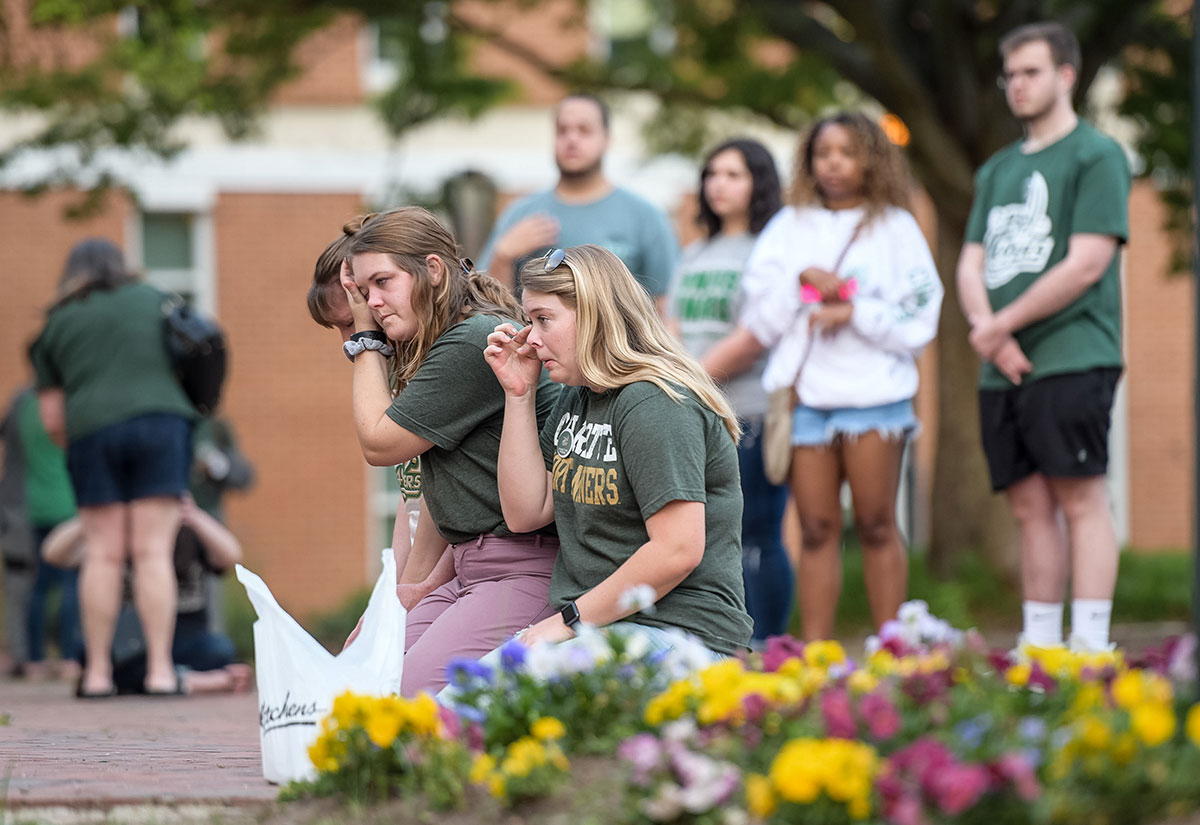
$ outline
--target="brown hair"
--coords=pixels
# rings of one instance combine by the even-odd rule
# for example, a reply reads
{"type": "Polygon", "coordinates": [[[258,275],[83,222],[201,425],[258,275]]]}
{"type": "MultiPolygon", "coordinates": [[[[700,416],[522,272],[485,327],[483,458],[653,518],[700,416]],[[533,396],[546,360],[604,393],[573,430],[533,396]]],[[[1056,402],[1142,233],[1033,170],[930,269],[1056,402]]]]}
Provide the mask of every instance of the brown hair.
{"type": "Polygon", "coordinates": [[[899,149],[886,136],[877,123],[862,113],[843,111],[816,121],[798,147],[795,165],[795,178],[791,192],[791,200],[794,205],[824,203],[813,170],[813,157],[816,141],[822,129],[830,125],[840,125],[849,132],[862,161],[863,195],[865,202],[865,217],[868,222],[880,216],[889,205],[910,211],[910,178],[905,160],[899,149]]]}
{"type": "Polygon", "coordinates": [[[546,273],[546,257],[529,260],[520,272],[524,290],[555,295],[576,313],[576,349],[580,371],[587,384],[608,390],[641,381],[652,382],[678,402],[681,387],[690,390],[706,406],[720,416],[736,444],[742,431],[729,401],[696,360],[668,332],[645,289],[636,280],[621,260],[610,251],[594,244],[567,248],[562,264],[546,273]]]}
{"type": "Polygon", "coordinates": [[[116,244],[106,238],[95,237],[82,240],[72,247],[58,282],[54,304],[50,307],[51,311],[68,302],[86,297],[95,291],[106,291],[137,281],[139,277],[127,267],[122,251],[116,244]]]}
{"type": "Polygon", "coordinates": [[[396,208],[370,217],[362,222],[353,236],[350,248],[351,255],[373,252],[387,254],[396,265],[413,276],[410,301],[418,326],[416,333],[409,341],[393,341],[396,351],[392,383],[397,390],[402,389],[413,377],[438,337],[450,327],[462,320],[477,315],[492,315],[498,319],[523,320],[522,310],[510,292],[500,283],[486,274],[468,270],[460,256],[458,245],[449,228],[428,211],[420,207],[410,206],[396,208]],[[428,255],[436,255],[442,263],[444,275],[435,285],[425,260],[428,255]]]}
{"type": "Polygon", "coordinates": [[[306,296],[307,309],[314,321],[327,328],[332,328],[336,325],[332,322],[333,309],[330,300],[331,291],[341,291],[340,275],[342,262],[350,257],[353,236],[375,213],[358,216],[345,224],[342,233],[327,245],[316,261],[312,280],[306,296]]]}
{"type": "Polygon", "coordinates": [[[1056,67],[1070,65],[1078,75],[1081,64],[1081,53],[1078,41],[1071,29],[1058,22],[1050,21],[1023,25],[1011,31],[1002,38],[999,45],[999,51],[1002,57],[1007,57],[1015,50],[1031,42],[1045,42],[1049,47],[1052,59],[1056,67]]]}

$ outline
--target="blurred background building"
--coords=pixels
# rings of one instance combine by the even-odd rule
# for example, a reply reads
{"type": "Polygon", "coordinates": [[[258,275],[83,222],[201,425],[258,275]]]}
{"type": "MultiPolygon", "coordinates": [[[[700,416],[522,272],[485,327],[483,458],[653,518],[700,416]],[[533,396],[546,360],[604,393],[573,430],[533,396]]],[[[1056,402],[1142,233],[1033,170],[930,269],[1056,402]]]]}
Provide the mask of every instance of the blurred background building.
{"type": "MultiPolygon", "coordinates": [[[[379,549],[388,543],[398,495],[392,471],[364,465],[350,417],[350,371],[334,333],[312,324],[303,302],[316,257],[349,218],[363,211],[412,202],[430,205],[453,223],[468,255],[477,254],[499,209],[514,197],[554,184],[552,106],[567,89],[506,49],[480,42],[468,59],[480,77],[509,77],[520,93],[474,120],[434,119],[393,138],[368,102],[397,80],[387,25],[346,14],[305,40],[297,53],[302,72],[274,95],[253,136],[234,143],[209,121],[188,121],[181,131],[188,147],[171,160],[127,156],[114,165],[121,186],[106,194],[99,210],[81,221],[64,214],[78,192],[68,185],[30,199],[17,190],[41,170],[35,160],[9,168],[0,178],[0,270],[5,288],[0,305],[0,395],[7,397],[31,375],[24,352],[41,325],[67,250],[82,237],[100,235],[118,242],[152,282],[188,296],[220,321],[230,338],[231,372],[222,414],[235,423],[242,449],[257,468],[257,486],[228,502],[228,522],[244,543],[247,565],[263,576],[286,607],[301,616],[330,609],[376,574],[379,549]]],[[[1138,181],[1131,204],[1132,234],[1126,256],[1128,371],[1113,426],[1113,489],[1120,539],[1138,549],[1189,546],[1193,281],[1172,276],[1160,197],[1148,182],[1138,181]]],[[[655,156],[644,139],[646,121],[658,110],[641,94],[614,97],[613,140],[606,167],[609,177],[668,210],[684,243],[694,237],[695,162],[676,155],[655,156]]],[[[571,0],[549,0],[536,6],[456,3],[465,13],[493,15],[513,43],[551,64],[622,48],[624,16],[596,13],[585,27],[567,24],[571,0]]],[[[919,411],[927,433],[916,446],[905,515],[915,544],[925,542],[931,518],[944,517],[929,494],[936,429],[934,349],[925,356],[919,411]]],[[[794,132],[757,126],[754,134],[772,147],[785,177],[790,177],[794,132]]],[[[31,49],[87,52],[87,40],[29,31],[22,35],[31,49]]],[[[30,124],[17,116],[0,119],[0,146],[26,133],[30,124]]],[[[931,203],[923,198],[917,212],[937,250],[931,203]]],[[[122,15],[113,26],[137,27],[136,16],[122,15]]]]}

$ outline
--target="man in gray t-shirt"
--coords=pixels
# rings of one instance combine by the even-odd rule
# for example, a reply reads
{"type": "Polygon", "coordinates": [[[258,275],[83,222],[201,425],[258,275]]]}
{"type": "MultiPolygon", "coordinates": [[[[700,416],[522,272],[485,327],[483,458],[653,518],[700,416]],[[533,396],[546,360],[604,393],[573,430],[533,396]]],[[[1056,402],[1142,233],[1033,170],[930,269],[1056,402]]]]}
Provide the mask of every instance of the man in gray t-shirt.
{"type": "Polygon", "coordinates": [[[572,94],[559,103],[555,113],[555,159],[561,177],[554,188],[519,200],[501,214],[481,256],[480,266],[502,282],[514,288],[521,263],[555,246],[566,247],[590,243],[598,244],[617,254],[657,302],[666,292],[678,255],[678,246],[666,215],[647,201],[611,183],[603,173],[602,164],[609,140],[609,114],[606,104],[590,95],[572,94]]]}

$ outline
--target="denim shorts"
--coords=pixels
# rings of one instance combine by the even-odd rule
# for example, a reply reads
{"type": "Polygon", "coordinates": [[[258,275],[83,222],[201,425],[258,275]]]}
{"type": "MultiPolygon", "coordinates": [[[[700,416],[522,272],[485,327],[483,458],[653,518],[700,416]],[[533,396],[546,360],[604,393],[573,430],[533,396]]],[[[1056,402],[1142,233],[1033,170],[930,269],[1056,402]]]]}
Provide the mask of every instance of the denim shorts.
{"type": "Polygon", "coordinates": [[[792,445],[805,447],[828,446],[839,436],[852,438],[874,431],[886,438],[910,438],[918,431],[919,424],[915,416],[911,398],[900,401],[864,408],[845,408],[817,409],[800,404],[796,406],[793,416],[792,445]]]}
{"type": "Polygon", "coordinates": [[[188,488],[192,454],[192,422],[185,417],[166,413],[148,413],[124,420],[70,441],[67,450],[67,463],[78,506],[85,507],[156,497],[178,497],[188,488]]]}

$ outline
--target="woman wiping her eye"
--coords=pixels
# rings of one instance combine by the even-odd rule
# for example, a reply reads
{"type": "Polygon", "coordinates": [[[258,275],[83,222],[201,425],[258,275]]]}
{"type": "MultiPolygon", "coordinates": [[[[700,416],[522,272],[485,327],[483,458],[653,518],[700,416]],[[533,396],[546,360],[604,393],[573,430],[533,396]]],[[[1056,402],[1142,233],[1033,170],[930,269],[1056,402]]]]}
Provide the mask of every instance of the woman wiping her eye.
{"type": "Polygon", "coordinates": [[[664,327],[648,295],[614,254],[600,247],[588,245],[558,251],[528,263],[521,271],[522,301],[531,325],[500,324],[489,338],[485,356],[506,396],[499,460],[499,493],[506,523],[516,532],[556,525],[561,546],[549,589],[552,615],[532,625],[520,638],[526,644],[569,641],[580,622],[646,637],[658,650],[675,645],[677,629],[691,632],[711,650],[714,659],[747,647],[752,626],[744,607],[740,537],[742,504],[736,447],[740,431],[733,410],[717,386],[664,327]],[[543,392],[537,380],[544,366],[552,379],[566,386],[544,425],[537,420],[543,392]],[[621,596],[640,584],[652,587],[656,604],[654,612],[638,614],[621,596]]]}

